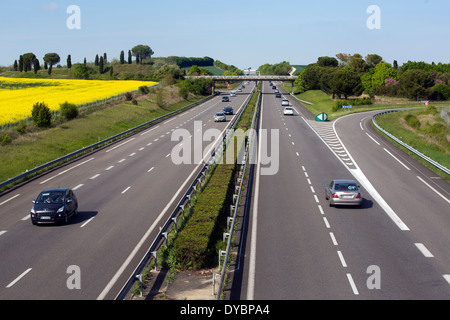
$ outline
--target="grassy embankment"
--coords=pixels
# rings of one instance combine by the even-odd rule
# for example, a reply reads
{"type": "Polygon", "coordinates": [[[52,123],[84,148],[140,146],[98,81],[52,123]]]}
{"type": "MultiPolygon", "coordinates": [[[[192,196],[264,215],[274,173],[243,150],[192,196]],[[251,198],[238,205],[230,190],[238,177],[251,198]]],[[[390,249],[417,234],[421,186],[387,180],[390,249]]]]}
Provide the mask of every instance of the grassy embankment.
{"type": "Polygon", "coordinates": [[[136,95],[137,106],[131,102],[119,101],[80,110],[80,115],[72,121],[55,124],[52,128],[45,130],[34,130],[18,137],[9,144],[1,146],[0,169],[0,181],[4,181],[43,164],[127,130],[193,103],[204,97],[190,97],[189,100],[184,100],[178,96],[178,88],[174,86],[168,86],[161,89],[152,89],[148,95],[136,95]],[[160,99],[159,105],[163,102],[162,107],[158,106],[158,94],[160,99]]]}
{"type": "MultiPolygon", "coordinates": [[[[378,116],[376,121],[382,128],[401,140],[405,143],[447,168],[450,168],[450,126],[440,117],[440,108],[429,108],[425,109],[421,109],[401,111],[395,113],[378,116]]],[[[418,159],[422,163],[437,173],[445,180],[450,181],[450,175],[445,173],[431,165],[427,162],[416,156],[411,152],[403,147],[399,146],[405,151],[418,159]]],[[[450,112],[450,108],[446,109],[450,112]]]]}

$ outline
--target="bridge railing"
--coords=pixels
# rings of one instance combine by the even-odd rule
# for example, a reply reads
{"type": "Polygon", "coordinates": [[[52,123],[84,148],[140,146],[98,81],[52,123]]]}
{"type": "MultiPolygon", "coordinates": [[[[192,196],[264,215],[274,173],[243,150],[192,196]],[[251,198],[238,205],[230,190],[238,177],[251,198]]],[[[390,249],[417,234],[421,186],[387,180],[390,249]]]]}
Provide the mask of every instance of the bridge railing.
{"type": "Polygon", "coordinates": [[[204,75],[200,75],[198,76],[185,76],[186,79],[197,79],[202,78],[211,79],[214,81],[240,81],[238,80],[245,81],[271,81],[269,80],[278,81],[295,81],[297,78],[297,76],[274,76],[256,75],[244,76],[246,75],[240,76],[218,76],[204,75]]]}

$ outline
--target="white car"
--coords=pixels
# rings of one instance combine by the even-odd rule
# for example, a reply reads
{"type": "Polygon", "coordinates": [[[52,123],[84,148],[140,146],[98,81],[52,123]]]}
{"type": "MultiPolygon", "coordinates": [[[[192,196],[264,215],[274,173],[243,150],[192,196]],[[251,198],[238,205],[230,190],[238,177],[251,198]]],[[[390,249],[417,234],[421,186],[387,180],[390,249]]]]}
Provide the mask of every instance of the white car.
{"type": "Polygon", "coordinates": [[[294,115],[294,109],[291,107],[285,107],[284,110],[284,115],[294,115]]]}
{"type": "Polygon", "coordinates": [[[236,95],[236,92],[232,91],[234,92],[231,92],[230,96],[233,97],[237,96],[236,95]]]}
{"type": "Polygon", "coordinates": [[[287,99],[283,99],[282,102],[282,106],[289,106],[290,104],[288,100],[287,99]]]}

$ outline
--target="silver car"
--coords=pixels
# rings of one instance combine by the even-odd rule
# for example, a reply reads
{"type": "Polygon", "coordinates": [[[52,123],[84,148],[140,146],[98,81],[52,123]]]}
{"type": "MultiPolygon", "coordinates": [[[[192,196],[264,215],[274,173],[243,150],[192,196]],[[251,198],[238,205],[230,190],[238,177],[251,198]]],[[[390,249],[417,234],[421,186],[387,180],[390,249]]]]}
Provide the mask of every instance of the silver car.
{"type": "Polygon", "coordinates": [[[358,185],[355,181],[351,180],[333,180],[330,184],[325,186],[326,198],[329,202],[329,206],[338,205],[347,205],[362,206],[362,196],[358,185]]]}
{"type": "Polygon", "coordinates": [[[226,122],[226,117],[224,113],[222,112],[218,112],[220,113],[216,113],[214,117],[214,121],[217,122],[226,122]]]}

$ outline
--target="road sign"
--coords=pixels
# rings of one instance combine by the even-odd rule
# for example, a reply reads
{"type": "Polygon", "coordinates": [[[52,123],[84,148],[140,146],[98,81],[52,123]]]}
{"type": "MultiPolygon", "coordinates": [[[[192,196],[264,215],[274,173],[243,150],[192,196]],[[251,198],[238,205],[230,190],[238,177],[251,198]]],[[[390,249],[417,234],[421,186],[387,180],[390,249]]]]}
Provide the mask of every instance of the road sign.
{"type": "Polygon", "coordinates": [[[316,116],[316,121],[328,121],[328,115],[326,113],[322,113],[316,116]]]}

